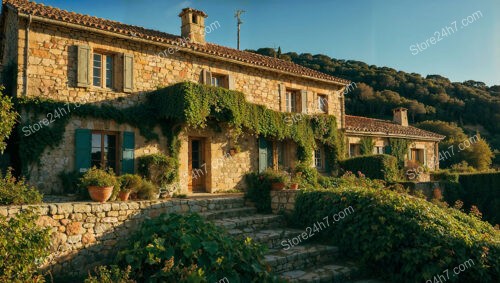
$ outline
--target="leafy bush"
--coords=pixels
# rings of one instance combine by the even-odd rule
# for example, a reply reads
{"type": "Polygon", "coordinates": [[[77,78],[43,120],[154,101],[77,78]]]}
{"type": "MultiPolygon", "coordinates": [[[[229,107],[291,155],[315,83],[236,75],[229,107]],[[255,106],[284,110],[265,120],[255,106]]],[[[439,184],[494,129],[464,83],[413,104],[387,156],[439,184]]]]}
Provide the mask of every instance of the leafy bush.
{"type": "Polygon", "coordinates": [[[73,171],[69,172],[61,171],[58,175],[58,176],[62,183],[64,192],[67,193],[76,193],[79,191],[80,187],[80,183],[79,181],[83,174],[79,172],[73,171]]]}
{"type": "Polygon", "coordinates": [[[294,170],[295,170],[295,174],[300,173],[303,182],[300,185],[301,188],[316,188],[318,185],[318,181],[319,175],[317,169],[311,166],[304,162],[298,162],[295,167],[294,170]]]}
{"type": "Polygon", "coordinates": [[[204,221],[202,217],[196,214],[183,215],[175,214],[163,214],[156,218],[146,220],[141,226],[140,230],[131,237],[129,247],[118,254],[118,262],[120,266],[131,266],[131,276],[140,282],[215,282],[224,277],[231,282],[265,282],[270,276],[263,261],[264,248],[254,242],[249,238],[241,240],[228,236],[225,231],[211,223],[204,221]]]}
{"type": "Polygon", "coordinates": [[[0,205],[14,205],[31,204],[42,203],[42,194],[34,187],[30,186],[26,184],[24,179],[16,179],[12,174],[11,170],[8,170],[4,177],[0,171],[0,205]]]}
{"type": "Polygon", "coordinates": [[[159,187],[163,187],[166,185],[171,184],[178,180],[178,166],[179,168],[178,160],[172,157],[169,157],[160,153],[156,153],[158,154],[154,154],[143,156],[138,158],[138,170],[141,175],[149,180],[159,187]]]}
{"type": "Polygon", "coordinates": [[[459,176],[459,182],[461,189],[462,196],[459,196],[467,209],[472,207],[474,204],[483,214],[484,218],[493,224],[500,224],[500,172],[494,173],[463,174],[459,176]]]}
{"type": "Polygon", "coordinates": [[[38,273],[38,267],[49,254],[49,248],[50,242],[49,229],[40,227],[36,225],[37,216],[31,211],[26,210],[21,212],[14,217],[7,220],[3,215],[0,215],[0,282],[44,282],[43,276],[38,273]]]}
{"type": "Polygon", "coordinates": [[[345,252],[357,258],[368,268],[393,282],[423,282],[430,279],[435,275],[441,275],[443,270],[455,267],[470,259],[474,261],[474,267],[460,274],[460,280],[464,282],[493,282],[500,277],[500,234],[489,224],[451,208],[441,208],[422,199],[388,190],[379,190],[367,188],[340,188],[335,190],[321,191],[302,191],[297,197],[292,222],[301,227],[306,227],[317,221],[324,221],[325,217],[338,213],[348,207],[352,207],[352,213],[327,227],[316,239],[320,240],[331,241],[345,252]]]}
{"type": "Polygon", "coordinates": [[[374,179],[379,179],[387,181],[393,181],[397,180],[399,175],[398,170],[397,159],[393,156],[383,154],[383,155],[360,156],[343,160],[338,163],[340,163],[340,167],[346,171],[361,172],[369,178],[374,179]]]}
{"type": "Polygon", "coordinates": [[[262,174],[252,172],[247,174],[246,174],[244,179],[247,187],[245,194],[245,198],[253,202],[258,212],[267,213],[272,212],[271,205],[271,198],[270,194],[271,188],[271,183],[270,179],[264,177],[262,174]]]}
{"type": "Polygon", "coordinates": [[[117,186],[118,184],[116,177],[111,168],[107,171],[94,167],[85,172],[80,181],[81,186],[85,188],[91,186],[104,187],[117,186]]]}
{"type": "Polygon", "coordinates": [[[130,192],[134,192],[138,190],[143,184],[143,180],[139,175],[131,174],[125,174],[121,176],[120,177],[121,191],[130,192]]]}
{"type": "Polygon", "coordinates": [[[7,146],[6,141],[10,135],[15,124],[18,114],[15,110],[11,98],[2,94],[4,87],[0,85],[0,155],[4,151],[7,146]]]}
{"type": "Polygon", "coordinates": [[[141,185],[137,188],[137,197],[140,199],[152,200],[158,198],[159,190],[159,189],[156,185],[149,181],[145,180],[143,180],[141,185]]]}
{"type": "Polygon", "coordinates": [[[135,281],[129,278],[131,269],[129,266],[123,270],[116,266],[107,267],[105,266],[96,267],[96,275],[89,274],[88,278],[83,283],[135,283],[135,281]]]}

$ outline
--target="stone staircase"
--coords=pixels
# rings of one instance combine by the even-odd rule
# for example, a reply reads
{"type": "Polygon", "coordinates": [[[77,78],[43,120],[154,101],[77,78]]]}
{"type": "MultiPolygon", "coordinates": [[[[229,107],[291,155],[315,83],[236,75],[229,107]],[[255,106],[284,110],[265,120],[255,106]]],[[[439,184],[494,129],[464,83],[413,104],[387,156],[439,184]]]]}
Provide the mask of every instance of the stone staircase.
{"type": "Polygon", "coordinates": [[[257,214],[255,207],[246,207],[243,198],[233,198],[229,209],[212,211],[201,213],[206,219],[213,221],[217,225],[225,228],[235,237],[249,237],[269,248],[265,260],[276,274],[290,282],[341,282],[372,283],[381,282],[374,280],[365,280],[360,276],[358,268],[353,264],[340,259],[337,247],[311,243],[301,243],[291,247],[282,245],[282,241],[286,241],[303,233],[305,231],[287,228],[283,215],[265,214],[257,214]]]}

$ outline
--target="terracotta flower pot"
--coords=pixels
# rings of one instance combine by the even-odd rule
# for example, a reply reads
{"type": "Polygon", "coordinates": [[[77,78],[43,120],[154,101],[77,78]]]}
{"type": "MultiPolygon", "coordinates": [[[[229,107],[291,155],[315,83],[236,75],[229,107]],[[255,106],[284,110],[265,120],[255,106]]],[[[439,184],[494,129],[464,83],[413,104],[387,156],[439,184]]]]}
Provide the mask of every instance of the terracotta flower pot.
{"type": "Polygon", "coordinates": [[[119,197],[121,201],[127,201],[129,198],[131,192],[129,191],[120,191],[119,193],[119,197]]]}
{"type": "Polygon", "coordinates": [[[436,199],[441,200],[443,196],[442,197],[442,193],[440,189],[439,188],[435,188],[433,191],[433,198],[436,199]]]}
{"type": "Polygon", "coordinates": [[[232,148],[232,150],[231,148],[229,152],[231,156],[232,156],[236,155],[237,151],[236,149],[232,148]]]}
{"type": "Polygon", "coordinates": [[[113,186],[107,187],[89,186],[88,189],[91,199],[97,202],[101,202],[101,203],[105,202],[111,197],[113,190],[113,186]]]}
{"type": "Polygon", "coordinates": [[[274,182],[276,183],[272,183],[271,186],[272,190],[274,190],[279,191],[284,189],[285,185],[283,182],[274,182]]]}
{"type": "Polygon", "coordinates": [[[297,190],[299,186],[299,184],[297,183],[293,183],[290,185],[290,189],[293,190],[297,190]]]}

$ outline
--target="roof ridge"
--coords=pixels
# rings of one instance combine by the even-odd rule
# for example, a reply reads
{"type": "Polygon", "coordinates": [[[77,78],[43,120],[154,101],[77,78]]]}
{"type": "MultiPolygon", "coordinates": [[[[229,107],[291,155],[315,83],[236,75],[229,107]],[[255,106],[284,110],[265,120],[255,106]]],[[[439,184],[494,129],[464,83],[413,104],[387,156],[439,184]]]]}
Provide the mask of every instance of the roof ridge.
{"type": "MultiPolygon", "coordinates": [[[[156,42],[160,42],[177,45],[182,38],[181,36],[161,31],[133,25],[127,24],[121,22],[66,10],[27,0],[2,0],[3,5],[9,5],[19,13],[31,15],[49,19],[97,29],[118,34],[127,35],[156,42]]],[[[226,58],[268,68],[279,71],[284,71],[290,74],[302,76],[316,79],[325,80],[340,84],[348,84],[349,80],[338,78],[333,76],[298,64],[291,61],[287,61],[282,59],[233,48],[212,43],[208,43],[204,45],[191,42],[187,42],[185,47],[191,50],[208,54],[214,54],[220,58],[226,58]]]]}

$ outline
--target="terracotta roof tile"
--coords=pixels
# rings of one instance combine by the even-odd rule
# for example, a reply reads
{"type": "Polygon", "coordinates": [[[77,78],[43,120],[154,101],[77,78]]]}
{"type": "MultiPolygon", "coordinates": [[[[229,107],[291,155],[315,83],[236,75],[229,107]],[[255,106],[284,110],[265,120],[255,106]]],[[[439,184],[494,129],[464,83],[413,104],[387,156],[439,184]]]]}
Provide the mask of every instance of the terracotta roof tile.
{"type": "Polygon", "coordinates": [[[141,27],[125,24],[115,21],[75,13],[25,0],[3,0],[3,4],[11,7],[15,10],[22,14],[37,16],[49,19],[113,32],[118,34],[127,35],[149,40],[177,45],[182,45],[192,50],[238,61],[303,76],[326,80],[348,85],[349,81],[331,76],[299,65],[288,61],[230,48],[210,43],[204,45],[188,42],[179,36],[141,27]]]}
{"type": "Polygon", "coordinates": [[[369,118],[357,116],[345,115],[345,128],[347,133],[357,133],[361,134],[363,133],[376,134],[384,136],[396,136],[409,137],[417,139],[422,138],[426,139],[441,140],[446,137],[432,132],[427,131],[411,126],[402,126],[392,121],[369,118]]]}

